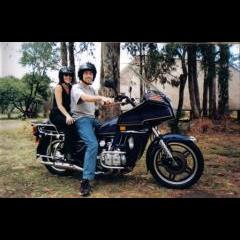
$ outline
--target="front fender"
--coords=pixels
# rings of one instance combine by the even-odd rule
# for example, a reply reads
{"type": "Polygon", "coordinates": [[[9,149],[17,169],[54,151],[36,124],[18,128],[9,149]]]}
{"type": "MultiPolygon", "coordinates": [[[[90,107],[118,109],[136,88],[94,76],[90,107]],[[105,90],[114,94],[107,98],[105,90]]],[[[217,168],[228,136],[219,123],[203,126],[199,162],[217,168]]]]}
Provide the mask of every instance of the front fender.
{"type": "Polygon", "coordinates": [[[191,136],[184,135],[180,134],[173,134],[169,133],[164,135],[163,134],[162,139],[165,141],[163,142],[174,141],[178,141],[178,140],[197,142],[197,139],[195,137],[191,136]]]}
{"type": "Polygon", "coordinates": [[[157,148],[161,147],[160,142],[159,144],[160,139],[163,139],[163,141],[167,144],[168,142],[175,141],[188,141],[195,142],[197,141],[195,137],[191,136],[184,135],[180,134],[175,134],[167,133],[169,134],[162,135],[161,138],[160,137],[156,137],[150,145],[149,145],[146,156],[146,160],[147,170],[149,170],[149,161],[152,155],[152,152],[157,148]]]}

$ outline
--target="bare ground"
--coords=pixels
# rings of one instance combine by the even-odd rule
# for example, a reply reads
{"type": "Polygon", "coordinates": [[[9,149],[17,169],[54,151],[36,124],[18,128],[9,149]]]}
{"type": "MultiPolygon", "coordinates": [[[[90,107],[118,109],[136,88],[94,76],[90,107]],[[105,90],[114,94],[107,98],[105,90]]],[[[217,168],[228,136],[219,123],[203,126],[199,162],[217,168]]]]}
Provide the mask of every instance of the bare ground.
{"type": "MultiPolygon", "coordinates": [[[[145,161],[144,157],[138,162],[136,167],[132,173],[121,177],[98,177],[94,183],[93,193],[90,197],[97,198],[199,198],[240,197],[240,127],[237,123],[228,126],[228,131],[222,132],[214,132],[208,131],[204,133],[194,132],[192,134],[197,137],[199,146],[203,152],[205,160],[205,170],[203,175],[199,182],[189,189],[183,190],[171,190],[158,185],[149,173],[146,172],[145,161]]],[[[14,120],[2,120],[0,123],[0,197],[43,198],[79,198],[79,174],[69,177],[59,177],[50,174],[44,166],[39,163],[35,158],[35,141],[31,131],[30,121],[14,120]]]]}

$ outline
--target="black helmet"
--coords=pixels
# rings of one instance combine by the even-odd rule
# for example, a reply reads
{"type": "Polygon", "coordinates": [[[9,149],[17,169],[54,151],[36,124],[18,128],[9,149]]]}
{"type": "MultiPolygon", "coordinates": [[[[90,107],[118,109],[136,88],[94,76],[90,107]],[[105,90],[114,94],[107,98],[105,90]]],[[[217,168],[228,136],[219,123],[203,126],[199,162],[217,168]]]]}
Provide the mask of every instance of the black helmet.
{"type": "Polygon", "coordinates": [[[74,71],[72,67],[69,67],[66,66],[62,67],[59,71],[59,83],[62,83],[63,81],[63,77],[65,74],[69,74],[73,77],[71,78],[74,78],[74,71]]]}
{"type": "Polygon", "coordinates": [[[87,71],[88,70],[92,72],[93,74],[93,80],[94,82],[97,72],[95,65],[89,62],[88,62],[86,63],[85,63],[81,65],[80,66],[78,72],[78,76],[80,80],[83,80],[83,75],[84,71],[87,71]]]}

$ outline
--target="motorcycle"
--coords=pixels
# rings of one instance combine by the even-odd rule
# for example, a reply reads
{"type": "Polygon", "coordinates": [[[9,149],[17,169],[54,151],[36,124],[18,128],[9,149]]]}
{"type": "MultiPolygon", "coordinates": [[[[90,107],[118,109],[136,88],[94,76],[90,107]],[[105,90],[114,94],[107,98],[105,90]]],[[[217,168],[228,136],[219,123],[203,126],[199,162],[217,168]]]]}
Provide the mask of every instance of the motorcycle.
{"type": "MultiPolygon", "coordinates": [[[[132,108],[113,118],[102,123],[96,134],[99,145],[96,170],[95,175],[101,175],[126,174],[132,171],[146,150],[146,165],[147,171],[151,173],[157,183],[168,188],[180,189],[189,188],[199,180],[204,170],[204,161],[202,153],[196,143],[196,137],[172,133],[160,134],[159,126],[164,122],[175,118],[170,99],[166,95],[159,91],[149,89],[144,95],[139,104],[136,104],[136,100],[125,95],[119,95],[115,96],[114,100],[122,105],[129,104],[132,108]]],[[[83,141],[73,134],[73,149],[72,156],[73,160],[67,161],[64,157],[63,149],[64,133],[58,131],[56,127],[48,120],[47,122],[36,123],[32,123],[33,130],[37,143],[37,158],[41,157],[41,163],[46,166],[50,173],[65,176],[73,173],[73,171],[83,172],[83,161],[86,147],[83,141]]],[[[105,87],[112,88],[117,93],[113,80],[105,80],[105,87]]]]}

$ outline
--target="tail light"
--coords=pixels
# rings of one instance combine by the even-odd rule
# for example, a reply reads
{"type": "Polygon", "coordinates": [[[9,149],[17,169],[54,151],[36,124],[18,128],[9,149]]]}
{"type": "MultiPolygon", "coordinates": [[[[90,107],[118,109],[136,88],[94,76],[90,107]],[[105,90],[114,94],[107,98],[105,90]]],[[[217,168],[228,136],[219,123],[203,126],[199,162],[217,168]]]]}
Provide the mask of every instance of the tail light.
{"type": "Polygon", "coordinates": [[[32,133],[36,138],[35,139],[35,143],[39,143],[39,138],[37,128],[37,126],[33,125],[32,129],[32,133]]]}
{"type": "Polygon", "coordinates": [[[35,126],[32,127],[32,132],[35,137],[37,134],[37,127],[35,126]]]}

